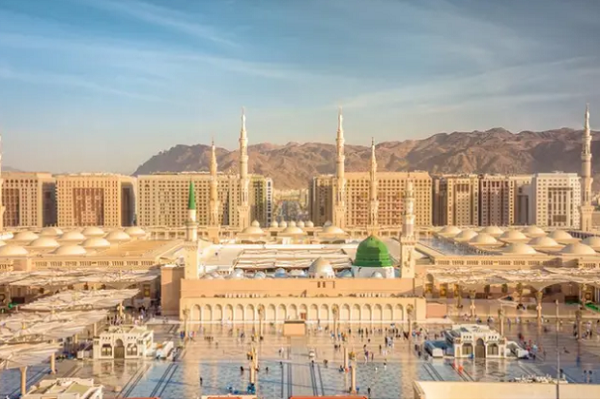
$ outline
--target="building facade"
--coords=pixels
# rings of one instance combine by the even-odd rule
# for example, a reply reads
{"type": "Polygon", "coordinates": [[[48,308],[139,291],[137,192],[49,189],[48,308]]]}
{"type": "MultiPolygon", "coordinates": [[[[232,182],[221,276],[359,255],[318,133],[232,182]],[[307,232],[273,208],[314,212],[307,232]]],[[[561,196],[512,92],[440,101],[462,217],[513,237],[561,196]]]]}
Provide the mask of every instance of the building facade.
{"type": "Polygon", "coordinates": [[[539,226],[552,227],[561,227],[578,229],[580,224],[581,189],[580,178],[576,173],[572,173],[554,172],[555,173],[540,173],[533,176],[531,187],[531,194],[530,213],[533,217],[532,223],[539,226]]]}
{"type": "Polygon", "coordinates": [[[83,173],[79,174],[56,175],[56,182],[57,220],[58,225],[64,227],[103,226],[110,227],[131,226],[134,220],[135,204],[135,197],[134,192],[135,178],[116,174],[104,174],[83,173]]]}
{"type": "Polygon", "coordinates": [[[475,174],[461,174],[459,175],[442,175],[434,178],[433,208],[434,220],[435,225],[479,226],[479,176],[475,174]]]}
{"type": "Polygon", "coordinates": [[[12,172],[2,172],[2,179],[4,180],[2,194],[2,202],[5,208],[3,219],[3,223],[5,227],[25,227],[40,228],[46,226],[56,225],[57,221],[56,210],[56,191],[55,180],[51,174],[47,173],[12,172]]]}
{"type": "MultiPolygon", "coordinates": [[[[157,226],[174,227],[180,227],[185,225],[187,217],[187,210],[190,182],[194,183],[197,223],[201,226],[208,226],[210,222],[210,207],[211,177],[210,173],[178,173],[143,175],[138,176],[137,189],[137,225],[147,227],[157,226]]],[[[217,174],[218,226],[239,226],[240,178],[236,175],[217,174]]],[[[257,220],[262,226],[266,226],[271,222],[273,205],[273,187],[272,180],[259,175],[249,175],[251,220],[257,220]]]]}

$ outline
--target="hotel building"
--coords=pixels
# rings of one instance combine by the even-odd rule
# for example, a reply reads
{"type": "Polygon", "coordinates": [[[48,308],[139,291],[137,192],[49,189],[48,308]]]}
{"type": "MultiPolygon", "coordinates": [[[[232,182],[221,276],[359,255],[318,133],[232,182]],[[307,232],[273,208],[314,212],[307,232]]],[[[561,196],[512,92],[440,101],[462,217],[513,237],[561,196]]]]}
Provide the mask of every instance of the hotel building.
{"type": "Polygon", "coordinates": [[[13,172],[6,171],[2,173],[3,184],[2,193],[2,203],[5,207],[5,211],[3,217],[3,227],[22,227],[41,228],[45,226],[56,225],[56,214],[55,180],[51,174],[47,173],[13,172]]]}

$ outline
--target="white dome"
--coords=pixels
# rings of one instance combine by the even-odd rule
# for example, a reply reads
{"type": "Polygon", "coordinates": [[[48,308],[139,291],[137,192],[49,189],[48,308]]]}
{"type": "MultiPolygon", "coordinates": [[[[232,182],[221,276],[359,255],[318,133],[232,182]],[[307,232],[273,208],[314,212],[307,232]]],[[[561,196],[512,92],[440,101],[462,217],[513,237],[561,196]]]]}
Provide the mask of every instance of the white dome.
{"type": "Polygon", "coordinates": [[[106,234],[105,233],[101,228],[97,227],[86,227],[82,232],[83,235],[87,237],[103,236],[106,234]]]}
{"type": "Polygon", "coordinates": [[[62,235],[63,233],[64,232],[60,229],[56,227],[46,227],[41,230],[39,236],[49,236],[53,237],[62,235]]]}
{"type": "Polygon", "coordinates": [[[382,279],[383,277],[383,276],[380,272],[376,271],[378,272],[374,272],[371,277],[377,279],[382,279]]]}
{"type": "Polygon", "coordinates": [[[532,239],[527,243],[530,245],[536,247],[552,247],[559,246],[559,245],[553,238],[545,236],[541,236],[532,239]]]}
{"type": "Polygon", "coordinates": [[[272,223],[270,225],[271,228],[276,228],[280,225],[276,222],[278,221],[272,221],[272,223]]]}
{"type": "Polygon", "coordinates": [[[288,227],[296,227],[296,222],[294,221],[290,221],[288,225],[288,227]]]}
{"type": "Polygon", "coordinates": [[[260,223],[256,220],[254,220],[251,224],[252,227],[260,227],[260,223]]]}
{"type": "Polygon", "coordinates": [[[582,243],[589,246],[593,248],[600,248],[600,237],[594,236],[590,236],[582,241],[581,243],[582,243]]]}
{"type": "Polygon", "coordinates": [[[63,234],[60,238],[61,241],[76,242],[81,242],[85,240],[85,236],[81,233],[77,231],[71,231],[63,234]]]}
{"type": "Polygon", "coordinates": [[[78,245],[70,244],[68,245],[64,245],[58,248],[54,251],[54,254],[58,255],[79,256],[84,255],[87,253],[84,247],[78,245]]]}
{"type": "Polygon", "coordinates": [[[523,241],[527,241],[528,238],[522,233],[520,231],[514,230],[510,230],[505,232],[500,236],[500,240],[508,242],[523,241]]]}
{"type": "Polygon", "coordinates": [[[232,278],[230,279],[242,279],[246,276],[244,276],[244,271],[241,269],[238,269],[234,270],[230,277],[232,278]]]}
{"type": "Polygon", "coordinates": [[[245,228],[242,232],[242,234],[249,235],[264,235],[264,231],[258,226],[252,225],[252,226],[245,228]]]}
{"type": "Polygon", "coordinates": [[[530,237],[534,237],[545,236],[546,232],[540,228],[532,225],[533,226],[529,226],[522,230],[523,231],[521,232],[530,237]]]}
{"type": "Polygon", "coordinates": [[[312,228],[314,227],[314,223],[312,221],[308,221],[305,225],[307,227],[312,228]]]}
{"type": "Polygon", "coordinates": [[[302,270],[294,269],[296,270],[291,270],[289,273],[290,276],[295,277],[305,277],[306,275],[306,273],[302,270]]]}
{"type": "Polygon", "coordinates": [[[569,241],[573,239],[573,237],[567,232],[563,230],[556,230],[552,232],[548,235],[548,236],[552,238],[558,242],[565,241],[569,241]]]}
{"type": "Polygon", "coordinates": [[[27,256],[28,252],[24,247],[13,244],[6,244],[8,245],[1,246],[0,249],[0,257],[27,256]]]}
{"type": "Polygon", "coordinates": [[[283,221],[279,223],[279,227],[282,228],[286,228],[288,227],[288,223],[285,221],[283,221]]]}
{"type": "Polygon", "coordinates": [[[303,228],[305,227],[305,223],[303,221],[299,221],[297,224],[297,227],[303,228]]]}
{"type": "Polygon", "coordinates": [[[29,245],[30,247],[35,248],[56,248],[60,246],[60,244],[53,238],[49,236],[44,236],[46,237],[41,237],[35,240],[31,243],[29,245]]]}
{"type": "Polygon", "coordinates": [[[130,241],[131,239],[130,235],[129,235],[123,231],[119,230],[116,230],[109,233],[109,234],[105,236],[105,239],[110,242],[117,242],[115,243],[130,241]]]}
{"type": "Polygon", "coordinates": [[[333,224],[332,223],[331,221],[326,221],[323,225],[323,227],[327,227],[333,224]]]}
{"type": "Polygon", "coordinates": [[[537,254],[536,250],[527,244],[523,243],[513,243],[502,249],[501,250],[502,252],[506,254],[523,255],[532,255],[537,254]]]}
{"type": "Polygon", "coordinates": [[[346,269],[337,274],[339,278],[352,278],[353,276],[352,272],[350,269],[346,269]]]}
{"type": "Polygon", "coordinates": [[[323,278],[334,278],[335,274],[332,266],[330,262],[322,257],[318,257],[309,267],[308,273],[310,277],[323,278]]]}
{"type": "Polygon", "coordinates": [[[483,233],[480,233],[476,236],[469,240],[470,245],[471,244],[480,245],[492,245],[497,243],[498,242],[491,234],[485,233],[481,232],[483,233]]]}
{"type": "Polygon", "coordinates": [[[345,235],[345,231],[340,228],[334,225],[330,225],[322,229],[322,234],[333,235],[345,235]]]}
{"type": "Polygon", "coordinates": [[[254,279],[264,279],[266,278],[266,274],[264,272],[260,271],[259,271],[254,274],[254,279]]]}
{"type": "Polygon", "coordinates": [[[561,254],[576,255],[596,255],[597,253],[589,246],[585,244],[579,243],[573,243],[564,247],[560,252],[561,254]]]}
{"type": "Polygon", "coordinates": [[[281,235],[302,235],[305,233],[304,232],[301,228],[294,226],[288,226],[288,227],[284,229],[281,233],[281,235]]]}
{"type": "Polygon", "coordinates": [[[499,236],[503,234],[504,232],[502,229],[497,226],[488,226],[486,227],[480,231],[480,235],[481,233],[486,234],[492,236],[499,236]]]}
{"type": "Polygon", "coordinates": [[[31,242],[39,238],[40,237],[36,234],[32,232],[28,231],[21,231],[23,232],[19,232],[14,236],[13,241],[24,242],[31,242]]]}
{"type": "Polygon", "coordinates": [[[135,226],[130,227],[126,228],[124,232],[128,234],[131,237],[142,237],[146,235],[146,233],[142,228],[135,226]]]}
{"type": "Polygon", "coordinates": [[[445,226],[439,233],[440,235],[447,236],[454,236],[458,235],[461,231],[462,230],[455,226],[445,226]]]}
{"type": "Polygon", "coordinates": [[[84,241],[84,242],[80,245],[86,249],[97,249],[106,248],[110,247],[110,243],[106,239],[98,237],[93,237],[84,241]]]}
{"type": "Polygon", "coordinates": [[[277,268],[274,274],[274,276],[278,278],[282,278],[287,276],[287,273],[285,269],[283,268],[277,268]]]}
{"type": "Polygon", "coordinates": [[[478,235],[478,233],[471,229],[466,229],[455,236],[454,239],[455,241],[464,242],[468,241],[470,240],[478,235]]]}

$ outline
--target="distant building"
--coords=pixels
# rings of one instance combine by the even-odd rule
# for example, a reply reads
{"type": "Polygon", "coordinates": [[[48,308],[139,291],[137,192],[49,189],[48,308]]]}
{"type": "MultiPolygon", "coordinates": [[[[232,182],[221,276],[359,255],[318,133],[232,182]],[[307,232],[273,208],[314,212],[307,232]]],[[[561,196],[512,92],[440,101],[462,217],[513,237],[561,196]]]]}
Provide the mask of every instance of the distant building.
{"type": "Polygon", "coordinates": [[[548,227],[560,227],[578,229],[580,225],[581,190],[580,177],[575,173],[552,172],[554,173],[541,173],[534,175],[532,182],[530,191],[532,200],[530,203],[530,213],[533,217],[532,224],[548,227]]]}
{"type": "Polygon", "coordinates": [[[151,355],[154,343],[153,338],[153,330],[150,330],[145,326],[119,325],[121,326],[110,326],[107,331],[101,333],[94,338],[93,349],[93,359],[140,359],[151,355]]]}
{"type": "Polygon", "coordinates": [[[529,203],[529,186],[532,180],[532,175],[495,175],[485,174],[479,176],[479,225],[484,226],[493,226],[528,225],[530,220],[528,211],[529,203]]]}
{"type": "Polygon", "coordinates": [[[71,377],[66,378],[52,379],[46,379],[31,387],[27,393],[20,398],[26,399],[103,399],[103,386],[99,384],[95,384],[93,379],[86,379],[71,377]]]}
{"type": "Polygon", "coordinates": [[[468,174],[452,175],[448,174],[435,177],[434,182],[433,204],[434,224],[440,226],[446,225],[467,226],[475,226],[479,225],[479,176],[475,174],[468,174]]]}
{"type": "Polygon", "coordinates": [[[40,228],[46,226],[56,225],[57,221],[56,208],[56,196],[55,179],[51,174],[47,173],[17,172],[10,172],[4,171],[2,174],[3,183],[2,192],[2,203],[5,208],[3,219],[3,226],[12,228],[19,227],[23,227],[40,228]]]}
{"type": "Polygon", "coordinates": [[[109,227],[129,226],[133,224],[135,208],[134,188],[135,178],[116,174],[92,173],[56,175],[57,222],[60,227],[102,226],[109,227]]]}

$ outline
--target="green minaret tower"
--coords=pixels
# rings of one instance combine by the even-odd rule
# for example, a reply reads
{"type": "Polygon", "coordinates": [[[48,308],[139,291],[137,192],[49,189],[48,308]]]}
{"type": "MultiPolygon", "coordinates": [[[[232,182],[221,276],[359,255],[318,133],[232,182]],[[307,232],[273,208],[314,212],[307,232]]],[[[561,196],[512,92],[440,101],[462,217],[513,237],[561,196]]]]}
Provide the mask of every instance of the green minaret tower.
{"type": "Polygon", "coordinates": [[[193,181],[190,181],[189,189],[188,206],[188,210],[196,210],[195,187],[194,189],[194,186],[193,181]]]}

